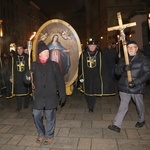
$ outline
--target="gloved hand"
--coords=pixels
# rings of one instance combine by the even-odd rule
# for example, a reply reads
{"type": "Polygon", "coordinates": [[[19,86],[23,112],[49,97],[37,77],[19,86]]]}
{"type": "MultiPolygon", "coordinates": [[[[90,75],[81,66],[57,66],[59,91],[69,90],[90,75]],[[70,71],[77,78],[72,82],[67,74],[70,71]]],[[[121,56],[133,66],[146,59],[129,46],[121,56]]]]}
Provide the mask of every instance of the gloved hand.
{"type": "Polygon", "coordinates": [[[61,108],[65,106],[65,102],[64,102],[60,104],[61,108]]]}
{"type": "Polygon", "coordinates": [[[26,74],[28,77],[32,77],[31,76],[32,71],[31,70],[27,70],[26,74]]]}
{"type": "Polygon", "coordinates": [[[136,87],[135,86],[135,85],[134,81],[130,81],[132,82],[128,82],[129,89],[130,88],[136,87]]]}
{"type": "Polygon", "coordinates": [[[60,98],[59,104],[61,108],[65,106],[66,99],[65,101],[65,99],[67,98],[63,97],[65,98],[60,98]]]}
{"type": "Polygon", "coordinates": [[[131,65],[125,65],[123,68],[124,71],[128,71],[131,70],[131,65]]]}
{"type": "Polygon", "coordinates": [[[60,101],[59,100],[59,104],[61,108],[65,106],[65,100],[64,102],[60,101]]]}

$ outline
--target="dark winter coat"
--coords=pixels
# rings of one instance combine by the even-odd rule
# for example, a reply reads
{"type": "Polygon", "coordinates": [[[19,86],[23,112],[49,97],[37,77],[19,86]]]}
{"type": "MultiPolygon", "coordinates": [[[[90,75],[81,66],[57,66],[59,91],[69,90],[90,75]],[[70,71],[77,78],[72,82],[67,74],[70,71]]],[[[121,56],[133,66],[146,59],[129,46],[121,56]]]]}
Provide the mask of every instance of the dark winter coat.
{"type": "Polygon", "coordinates": [[[95,56],[96,58],[97,59],[93,61],[95,62],[92,64],[96,66],[91,68],[90,69],[88,61],[89,57],[88,50],[86,50],[80,55],[78,71],[78,78],[77,85],[78,89],[86,95],[92,96],[96,96],[113,95],[115,94],[115,90],[110,76],[109,76],[107,63],[105,61],[102,57],[101,52],[97,48],[94,52],[90,53],[90,56],[95,56]],[[79,82],[81,81],[82,78],[83,80],[83,82],[79,82]]]}
{"type": "Polygon", "coordinates": [[[33,95],[34,99],[33,104],[33,108],[36,109],[43,109],[45,106],[45,109],[52,109],[57,107],[58,101],[58,94],[59,92],[59,96],[63,103],[65,100],[66,94],[65,87],[65,83],[62,75],[60,71],[58,63],[55,62],[50,60],[43,64],[38,60],[31,64],[31,70],[33,73],[33,83],[35,87],[33,95]]]}
{"type": "Polygon", "coordinates": [[[144,88],[146,84],[146,81],[150,80],[150,62],[147,57],[145,57],[139,50],[136,55],[130,60],[131,69],[131,73],[132,79],[135,85],[133,88],[129,88],[128,83],[127,76],[127,72],[123,69],[125,65],[125,61],[124,58],[120,60],[118,64],[115,69],[115,71],[117,75],[121,75],[121,77],[119,81],[119,91],[127,93],[138,94],[142,94],[144,92],[144,88]]]}

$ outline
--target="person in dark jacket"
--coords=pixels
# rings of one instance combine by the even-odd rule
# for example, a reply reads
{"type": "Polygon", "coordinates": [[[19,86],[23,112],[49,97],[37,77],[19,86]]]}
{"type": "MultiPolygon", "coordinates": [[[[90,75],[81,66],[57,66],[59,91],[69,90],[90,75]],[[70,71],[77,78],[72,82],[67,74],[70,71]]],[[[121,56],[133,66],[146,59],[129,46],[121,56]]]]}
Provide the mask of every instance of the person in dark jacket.
{"type": "Polygon", "coordinates": [[[8,58],[6,53],[1,53],[0,51],[0,97],[4,96],[2,95],[6,93],[4,92],[6,88],[6,79],[7,73],[8,59],[6,58],[8,58]]]}
{"type": "Polygon", "coordinates": [[[24,83],[23,79],[25,75],[25,74],[29,68],[28,67],[28,58],[27,54],[24,53],[24,50],[22,45],[18,44],[16,47],[16,52],[14,51],[13,53],[11,65],[12,63],[12,67],[10,80],[12,83],[12,88],[10,92],[11,92],[10,97],[10,98],[14,96],[16,97],[17,103],[17,107],[16,111],[19,112],[20,112],[22,108],[22,104],[24,100],[24,108],[28,108],[29,100],[26,96],[28,95],[28,86],[24,83]]]}
{"type": "Polygon", "coordinates": [[[150,41],[146,47],[145,47],[144,51],[144,55],[148,57],[150,61],[150,41]]]}
{"type": "Polygon", "coordinates": [[[105,58],[103,59],[105,59],[108,66],[109,73],[112,79],[115,77],[115,71],[114,73],[115,67],[116,62],[115,64],[117,53],[117,52],[115,48],[113,46],[112,48],[112,43],[107,43],[106,49],[103,51],[103,55],[105,58]]]}
{"type": "Polygon", "coordinates": [[[55,126],[56,122],[56,109],[58,102],[60,98],[61,107],[63,107],[65,103],[66,93],[65,84],[63,76],[61,73],[58,63],[54,62],[49,59],[49,49],[47,45],[42,41],[39,41],[38,46],[37,52],[38,54],[38,59],[31,64],[31,70],[30,70],[26,73],[25,80],[26,83],[31,82],[33,90],[33,114],[38,133],[38,136],[36,140],[38,143],[42,142],[45,144],[49,144],[51,141],[54,135],[55,126]],[[46,127],[44,127],[43,120],[44,113],[45,113],[46,121],[46,127]],[[58,96],[59,93],[59,97],[58,96]]]}
{"type": "Polygon", "coordinates": [[[147,57],[142,54],[143,53],[138,50],[138,46],[136,42],[135,41],[131,41],[127,43],[127,49],[129,56],[129,65],[125,65],[125,61],[123,57],[118,64],[115,69],[115,71],[117,75],[121,75],[121,77],[119,81],[119,93],[121,100],[120,104],[119,109],[115,118],[113,122],[113,125],[109,125],[108,128],[111,130],[118,132],[120,132],[121,128],[121,125],[126,114],[128,110],[128,106],[131,99],[133,100],[136,106],[138,115],[138,121],[135,125],[135,127],[140,128],[144,126],[145,122],[144,114],[145,108],[143,100],[144,89],[146,85],[146,81],[150,80],[150,62],[147,57]],[[131,71],[132,81],[130,82],[128,82],[127,75],[127,71],[129,70],[131,71]]]}
{"type": "Polygon", "coordinates": [[[109,75],[107,63],[106,64],[105,59],[102,58],[102,55],[99,49],[98,48],[98,43],[97,41],[93,39],[89,39],[88,43],[87,48],[80,56],[78,69],[78,73],[77,86],[78,90],[84,93],[86,101],[88,106],[89,112],[93,112],[94,110],[95,105],[96,101],[96,97],[99,96],[99,97],[104,96],[115,95],[115,90],[112,81],[111,77],[109,75]]]}

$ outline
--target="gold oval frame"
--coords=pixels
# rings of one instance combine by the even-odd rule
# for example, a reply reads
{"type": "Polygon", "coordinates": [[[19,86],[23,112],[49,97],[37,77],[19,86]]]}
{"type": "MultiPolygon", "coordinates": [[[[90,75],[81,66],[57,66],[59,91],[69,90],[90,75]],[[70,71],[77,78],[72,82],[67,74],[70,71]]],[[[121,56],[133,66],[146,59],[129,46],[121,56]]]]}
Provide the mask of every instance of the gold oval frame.
{"type": "Polygon", "coordinates": [[[82,51],[81,46],[80,40],[76,32],[72,26],[66,22],[62,20],[58,19],[54,19],[48,21],[41,26],[37,32],[34,38],[33,44],[33,48],[32,57],[33,61],[35,61],[37,57],[37,45],[40,40],[42,40],[47,44],[49,43],[52,38],[55,34],[59,35],[60,41],[62,44],[70,50],[70,56],[71,66],[68,73],[64,77],[66,85],[66,94],[68,95],[72,94],[73,88],[73,84],[75,81],[77,77],[78,67],[78,63],[79,57],[82,51]]]}

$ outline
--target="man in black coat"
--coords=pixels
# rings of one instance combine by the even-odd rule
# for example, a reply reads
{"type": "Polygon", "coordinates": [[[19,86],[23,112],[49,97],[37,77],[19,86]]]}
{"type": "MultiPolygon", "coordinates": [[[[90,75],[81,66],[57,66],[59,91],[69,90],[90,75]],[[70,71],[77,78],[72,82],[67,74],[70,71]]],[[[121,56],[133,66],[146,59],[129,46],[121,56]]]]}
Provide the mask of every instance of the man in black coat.
{"type": "Polygon", "coordinates": [[[138,121],[135,126],[135,127],[140,128],[145,124],[145,120],[144,116],[145,108],[143,100],[144,89],[146,85],[146,81],[150,80],[150,62],[147,57],[146,57],[138,50],[138,46],[136,42],[135,41],[131,41],[127,43],[127,49],[129,56],[129,60],[130,64],[129,65],[125,65],[125,61],[124,58],[121,59],[115,69],[115,71],[117,75],[121,75],[121,77],[119,81],[119,93],[121,100],[118,112],[113,122],[113,125],[109,125],[108,128],[116,132],[120,132],[121,125],[124,118],[128,110],[128,106],[131,99],[133,100],[136,106],[138,115],[138,121]],[[132,81],[133,82],[128,82],[127,75],[127,71],[129,70],[131,71],[132,81]]]}
{"type": "Polygon", "coordinates": [[[66,94],[65,83],[63,77],[63,76],[60,71],[58,63],[54,62],[49,59],[49,50],[46,44],[42,41],[41,40],[38,44],[38,57],[36,61],[31,64],[31,69],[26,75],[25,83],[26,82],[31,81],[32,86],[33,90],[33,114],[38,133],[38,137],[36,141],[37,142],[42,142],[44,139],[44,144],[48,144],[51,142],[51,138],[55,135],[54,134],[56,119],[56,108],[58,103],[58,99],[60,99],[61,105],[61,107],[63,107],[65,102],[66,94]],[[43,120],[43,116],[45,112],[46,120],[46,127],[44,127],[43,120]],[[59,98],[58,96],[59,93],[59,98]],[[45,135],[45,140],[44,138],[45,135]]]}
{"type": "Polygon", "coordinates": [[[24,100],[24,108],[28,108],[29,99],[27,98],[28,92],[28,86],[24,83],[23,79],[25,75],[25,74],[29,68],[28,67],[28,55],[24,53],[24,50],[22,45],[18,44],[16,48],[16,53],[14,50],[13,54],[12,59],[11,65],[12,63],[12,67],[10,80],[12,83],[11,94],[10,99],[11,97],[11,96],[15,96],[17,101],[17,107],[16,111],[20,112],[22,108],[22,103],[24,100]]]}
{"type": "Polygon", "coordinates": [[[112,80],[110,76],[108,71],[108,67],[106,62],[105,59],[102,58],[102,55],[99,49],[98,48],[98,43],[97,41],[93,39],[89,39],[87,49],[80,55],[78,73],[78,79],[77,84],[78,90],[79,90],[84,93],[86,101],[88,106],[89,112],[93,112],[96,102],[96,97],[99,96],[104,96],[115,95],[115,90],[113,85],[112,80]]]}

